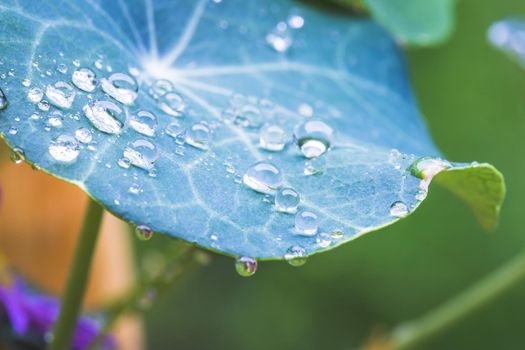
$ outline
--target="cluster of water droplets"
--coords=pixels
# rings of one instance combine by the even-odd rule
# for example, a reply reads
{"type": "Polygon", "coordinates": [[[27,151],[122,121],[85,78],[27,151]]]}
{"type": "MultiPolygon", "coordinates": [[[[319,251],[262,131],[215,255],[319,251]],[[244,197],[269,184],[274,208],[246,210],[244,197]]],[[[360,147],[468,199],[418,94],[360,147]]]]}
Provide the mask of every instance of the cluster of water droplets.
{"type": "Polygon", "coordinates": [[[271,48],[277,52],[282,53],[288,51],[293,44],[295,32],[303,27],[305,23],[304,18],[298,14],[292,14],[288,16],[287,21],[281,21],[276,24],[267,34],[265,38],[266,42],[271,48]]]}

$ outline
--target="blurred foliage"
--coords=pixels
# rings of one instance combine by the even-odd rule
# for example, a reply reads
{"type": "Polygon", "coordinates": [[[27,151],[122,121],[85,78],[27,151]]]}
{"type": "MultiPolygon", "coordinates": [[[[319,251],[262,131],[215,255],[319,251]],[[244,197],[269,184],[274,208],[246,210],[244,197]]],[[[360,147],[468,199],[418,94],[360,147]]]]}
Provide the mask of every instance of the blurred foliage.
{"type": "MultiPolygon", "coordinates": [[[[525,166],[519,151],[525,148],[525,72],[487,44],[485,36],[486,30],[493,21],[512,14],[525,14],[525,3],[521,0],[501,2],[486,0],[463,0],[457,4],[458,16],[457,30],[447,44],[436,49],[410,50],[408,57],[415,91],[434,138],[449,159],[460,161],[478,159],[492,163],[506,175],[508,194],[503,207],[500,229],[488,235],[478,225],[466,206],[445,190],[433,185],[429,198],[415,214],[395,225],[357,240],[329,253],[314,256],[303,268],[293,268],[283,263],[262,263],[255,277],[244,279],[237,276],[231,258],[217,257],[209,267],[196,274],[160,299],[147,316],[149,349],[262,349],[346,349],[358,347],[375,331],[387,330],[400,322],[418,316],[475,282],[525,247],[521,199],[525,197],[525,183],[522,178],[525,166]]],[[[525,343],[524,322],[525,284],[467,319],[426,348],[431,349],[522,349],[525,343]]],[[[162,245],[167,238],[159,237],[155,244],[162,245]]],[[[154,245],[144,244],[140,249],[153,249],[154,245]]]]}

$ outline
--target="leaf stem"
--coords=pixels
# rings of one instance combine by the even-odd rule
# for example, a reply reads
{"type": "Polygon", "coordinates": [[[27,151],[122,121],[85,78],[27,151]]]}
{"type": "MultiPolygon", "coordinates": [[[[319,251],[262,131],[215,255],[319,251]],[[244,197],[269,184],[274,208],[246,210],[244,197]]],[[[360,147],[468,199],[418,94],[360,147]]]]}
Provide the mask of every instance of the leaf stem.
{"type": "Polygon", "coordinates": [[[64,350],[69,349],[73,338],[87,283],[89,276],[91,264],[95,249],[103,213],[103,208],[91,198],[87,207],[77,243],[71,268],[70,268],[64,293],[62,298],[59,316],[53,330],[53,338],[49,348],[51,350],[64,350]]]}
{"type": "Polygon", "coordinates": [[[436,336],[442,333],[464,318],[472,314],[480,308],[514,287],[517,284],[525,279],[525,250],[471,287],[440,306],[424,315],[418,319],[404,323],[399,326],[392,332],[389,344],[389,349],[396,350],[407,350],[416,348],[436,336]]]}

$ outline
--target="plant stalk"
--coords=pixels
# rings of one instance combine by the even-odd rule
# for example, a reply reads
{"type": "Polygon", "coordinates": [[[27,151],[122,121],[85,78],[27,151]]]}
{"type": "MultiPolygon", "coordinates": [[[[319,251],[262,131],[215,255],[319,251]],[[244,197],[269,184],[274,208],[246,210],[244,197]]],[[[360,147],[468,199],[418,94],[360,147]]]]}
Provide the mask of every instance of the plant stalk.
{"type": "Polygon", "coordinates": [[[442,333],[464,318],[469,316],[483,306],[492,301],[511,289],[520,282],[525,281],[525,250],[471,287],[420,318],[402,324],[392,331],[388,349],[397,350],[405,350],[414,349],[442,333]]]}
{"type": "Polygon", "coordinates": [[[65,350],[69,349],[73,338],[87,283],[89,278],[91,265],[101,224],[103,213],[103,208],[91,198],[87,207],[77,243],[73,259],[62,298],[59,316],[53,330],[53,335],[49,350],[65,350]]]}

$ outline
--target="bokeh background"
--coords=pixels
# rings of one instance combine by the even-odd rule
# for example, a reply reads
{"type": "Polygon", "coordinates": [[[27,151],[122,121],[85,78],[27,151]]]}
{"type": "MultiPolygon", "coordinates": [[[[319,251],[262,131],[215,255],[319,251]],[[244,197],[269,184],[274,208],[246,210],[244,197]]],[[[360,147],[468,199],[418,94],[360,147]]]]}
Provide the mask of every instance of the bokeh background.
{"type": "MultiPolygon", "coordinates": [[[[304,267],[295,268],[283,263],[262,263],[254,276],[248,279],[237,276],[231,259],[215,255],[208,266],[200,268],[162,293],[145,316],[145,348],[154,350],[173,349],[196,350],[249,349],[254,350],[309,349],[355,349],[375,332],[387,331],[399,323],[419,316],[471,285],[525,248],[524,207],[521,200],[525,197],[525,161],[522,153],[525,148],[525,71],[487,44],[486,29],[495,21],[510,15],[525,14],[525,1],[457,0],[457,27],[450,41],[436,48],[407,49],[407,58],[415,93],[435,141],[448,159],[456,161],[481,161],[493,163],[505,176],[508,190],[499,228],[493,233],[484,232],[464,204],[443,189],[433,186],[428,198],[416,213],[394,225],[363,237],[330,252],[312,257],[304,267]]],[[[4,185],[4,200],[0,209],[0,253],[6,255],[16,267],[47,292],[58,293],[63,282],[85,198],[78,190],[34,172],[24,165],[18,167],[2,164],[0,180],[4,185]],[[59,205],[68,215],[56,215],[59,205]]],[[[525,349],[525,280],[521,285],[467,318],[423,348],[432,350],[453,349],[525,349]]],[[[115,221],[101,241],[93,277],[88,294],[88,306],[102,305],[129,288],[135,277],[131,253],[137,254],[136,265],[172,240],[158,235],[148,242],[134,241],[131,249],[126,227],[115,221]]],[[[141,322],[136,315],[119,329],[124,350],[142,348],[141,322]]]]}

